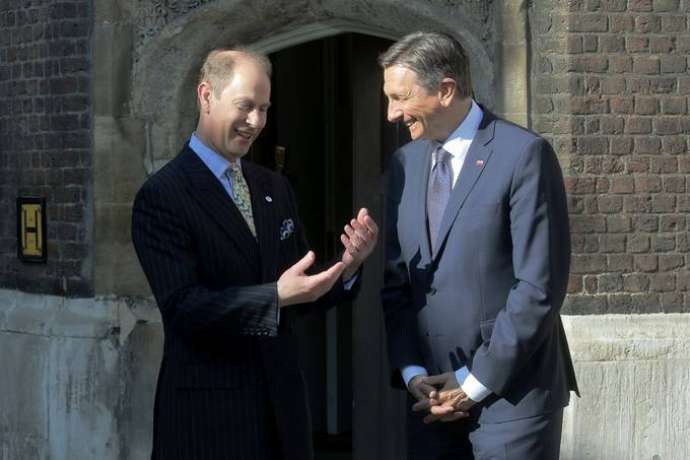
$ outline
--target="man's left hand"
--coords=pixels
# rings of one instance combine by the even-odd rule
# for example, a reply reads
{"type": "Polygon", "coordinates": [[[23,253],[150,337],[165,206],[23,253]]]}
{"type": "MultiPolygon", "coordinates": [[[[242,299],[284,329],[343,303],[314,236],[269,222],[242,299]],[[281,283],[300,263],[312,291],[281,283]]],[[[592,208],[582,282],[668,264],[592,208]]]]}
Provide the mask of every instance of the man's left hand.
{"type": "Polygon", "coordinates": [[[431,392],[430,397],[431,406],[429,409],[429,413],[424,419],[424,423],[432,423],[437,421],[448,422],[455,421],[468,416],[468,411],[475,403],[464,392],[457,381],[454,371],[441,374],[427,377],[426,382],[440,389],[437,391],[431,392]]]}
{"type": "Polygon", "coordinates": [[[468,416],[469,410],[477,403],[469,398],[461,388],[457,388],[452,390],[440,391],[436,396],[437,404],[431,406],[429,413],[424,419],[424,423],[432,423],[437,421],[446,422],[452,422],[468,416]]]}
{"type": "Polygon", "coordinates": [[[363,262],[372,252],[377,242],[379,229],[375,221],[368,213],[367,208],[362,208],[358,213],[357,217],[351,220],[349,224],[345,225],[343,234],[341,234],[341,241],[345,248],[345,250],[342,256],[342,261],[346,267],[343,273],[343,278],[346,280],[351,278],[357,271],[363,262]]]}

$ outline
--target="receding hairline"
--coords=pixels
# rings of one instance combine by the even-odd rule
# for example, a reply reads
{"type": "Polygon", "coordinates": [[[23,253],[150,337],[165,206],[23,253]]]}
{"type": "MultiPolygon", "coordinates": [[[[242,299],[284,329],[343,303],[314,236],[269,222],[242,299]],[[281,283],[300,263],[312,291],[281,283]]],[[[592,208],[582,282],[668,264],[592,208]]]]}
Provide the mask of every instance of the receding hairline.
{"type": "Polygon", "coordinates": [[[272,73],[272,66],[270,61],[267,56],[249,49],[242,47],[234,47],[230,48],[218,48],[210,51],[206,56],[200,69],[197,84],[206,82],[211,84],[215,91],[221,90],[231,80],[236,66],[246,63],[252,63],[263,70],[270,81],[272,73]]]}

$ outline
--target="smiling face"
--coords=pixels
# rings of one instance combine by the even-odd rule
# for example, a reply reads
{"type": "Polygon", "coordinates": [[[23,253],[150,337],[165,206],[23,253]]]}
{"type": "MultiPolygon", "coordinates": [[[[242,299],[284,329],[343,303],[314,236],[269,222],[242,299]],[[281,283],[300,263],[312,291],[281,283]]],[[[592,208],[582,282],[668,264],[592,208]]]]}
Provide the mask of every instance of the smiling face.
{"type": "Polygon", "coordinates": [[[415,72],[403,66],[394,65],[384,69],[384,85],[383,90],[388,100],[388,108],[387,117],[390,122],[402,122],[408,127],[412,140],[423,139],[442,141],[446,139],[450,133],[445,125],[444,121],[447,104],[443,102],[446,97],[441,89],[436,92],[430,91],[421,85],[415,72]]]}
{"type": "Polygon", "coordinates": [[[270,80],[264,68],[252,59],[240,56],[236,58],[231,79],[217,96],[216,92],[209,81],[202,81],[196,89],[200,107],[200,115],[196,133],[204,143],[229,160],[233,161],[245,155],[266,124],[267,111],[270,105],[270,80]]]}

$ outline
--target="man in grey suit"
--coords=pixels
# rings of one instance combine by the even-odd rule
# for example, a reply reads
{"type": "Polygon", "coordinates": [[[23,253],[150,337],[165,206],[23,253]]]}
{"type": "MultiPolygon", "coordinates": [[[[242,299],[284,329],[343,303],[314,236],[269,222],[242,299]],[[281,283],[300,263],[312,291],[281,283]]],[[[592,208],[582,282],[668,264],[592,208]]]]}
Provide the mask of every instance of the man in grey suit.
{"type": "Polygon", "coordinates": [[[391,367],[395,370],[394,383],[404,384],[409,391],[412,410],[407,420],[409,459],[558,459],[563,409],[569,403],[569,391],[578,389],[559,312],[566,293],[569,272],[570,244],[566,198],[561,170],[551,146],[537,134],[498,118],[473,100],[469,64],[461,45],[453,37],[438,33],[413,33],[396,42],[381,58],[389,121],[405,123],[413,140],[395,153],[389,166],[386,199],[386,266],[382,300],[385,313],[391,367]]]}

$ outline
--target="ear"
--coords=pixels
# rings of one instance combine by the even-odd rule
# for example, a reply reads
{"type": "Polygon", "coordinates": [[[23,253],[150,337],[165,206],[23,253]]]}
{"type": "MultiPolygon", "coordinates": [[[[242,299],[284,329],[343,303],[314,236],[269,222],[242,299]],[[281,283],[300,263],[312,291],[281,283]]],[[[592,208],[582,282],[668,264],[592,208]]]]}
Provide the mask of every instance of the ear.
{"type": "Polygon", "coordinates": [[[440,84],[438,93],[440,102],[444,107],[448,107],[455,96],[457,92],[457,84],[455,80],[451,78],[447,77],[442,80],[440,84]]]}
{"type": "Polygon", "coordinates": [[[213,91],[210,84],[204,81],[199,84],[197,88],[197,95],[200,111],[207,113],[210,111],[211,98],[213,97],[213,91]]]}

